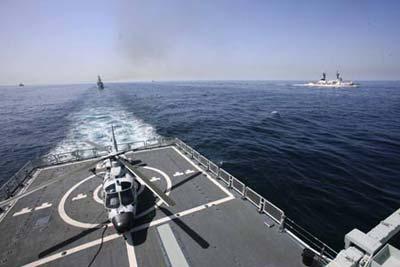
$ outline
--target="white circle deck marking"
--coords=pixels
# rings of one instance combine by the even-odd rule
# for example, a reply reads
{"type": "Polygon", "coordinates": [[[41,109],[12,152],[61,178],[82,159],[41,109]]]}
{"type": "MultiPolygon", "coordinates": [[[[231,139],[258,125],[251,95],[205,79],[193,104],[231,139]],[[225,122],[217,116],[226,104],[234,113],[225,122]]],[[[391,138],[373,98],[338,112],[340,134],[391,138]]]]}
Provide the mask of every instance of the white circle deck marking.
{"type": "MultiPolygon", "coordinates": [[[[60,216],[66,223],[76,227],[83,228],[93,228],[98,226],[100,224],[83,223],[73,219],[66,214],[65,209],[65,203],[69,195],[78,187],[85,182],[95,177],[96,177],[96,175],[92,175],[82,180],[70,188],[64,195],[60,201],[59,205],[58,206],[58,211],[60,216]]],[[[108,225],[110,226],[113,224],[111,223],[108,225]]]]}
{"type": "MultiPolygon", "coordinates": [[[[165,179],[167,184],[167,189],[165,193],[167,196],[168,194],[169,196],[172,185],[172,183],[170,177],[165,173],[162,171],[158,169],[146,166],[144,168],[155,171],[162,175],[165,179]]],[[[157,207],[161,205],[163,202],[164,201],[160,200],[156,202],[156,204],[152,207],[151,207],[135,216],[135,218],[140,218],[146,215],[157,207]]],[[[145,187],[142,184],[143,188],[145,187]]]]}
{"type": "Polygon", "coordinates": [[[101,188],[102,188],[102,184],[101,184],[94,190],[93,195],[93,199],[100,204],[103,204],[103,201],[99,198],[98,193],[101,188]]]}
{"type": "MultiPolygon", "coordinates": [[[[93,228],[99,226],[99,224],[84,223],[71,218],[65,211],[65,203],[71,193],[82,184],[87,181],[97,176],[96,175],[92,175],[80,181],[69,189],[64,195],[60,201],[58,208],[58,212],[60,216],[66,223],[79,228],[93,228]]],[[[144,166],[143,168],[147,169],[152,170],[160,174],[165,178],[167,185],[167,189],[165,194],[169,196],[172,185],[171,179],[167,174],[160,170],[152,167],[144,166]]],[[[162,200],[158,200],[155,205],[135,216],[135,218],[140,218],[144,216],[162,204],[162,200]]],[[[95,199],[96,202],[100,201],[101,204],[103,202],[101,200],[96,193],[98,200],[95,199]]],[[[109,223],[108,226],[112,226],[112,223],[109,223]]],[[[142,184],[141,189],[142,187],[144,191],[144,187],[142,184]]],[[[97,187],[95,191],[98,189],[97,187]]]]}

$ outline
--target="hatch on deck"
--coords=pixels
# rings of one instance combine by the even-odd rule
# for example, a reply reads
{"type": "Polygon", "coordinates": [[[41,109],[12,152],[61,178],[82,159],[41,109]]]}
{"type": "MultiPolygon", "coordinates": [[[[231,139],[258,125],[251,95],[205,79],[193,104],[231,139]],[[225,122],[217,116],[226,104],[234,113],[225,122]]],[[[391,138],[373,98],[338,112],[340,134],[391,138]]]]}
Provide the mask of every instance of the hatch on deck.
{"type": "Polygon", "coordinates": [[[371,267],[396,267],[400,266],[400,250],[394,247],[389,244],[388,244],[383,247],[383,248],[374,258],[371,264],[371,267]]]}

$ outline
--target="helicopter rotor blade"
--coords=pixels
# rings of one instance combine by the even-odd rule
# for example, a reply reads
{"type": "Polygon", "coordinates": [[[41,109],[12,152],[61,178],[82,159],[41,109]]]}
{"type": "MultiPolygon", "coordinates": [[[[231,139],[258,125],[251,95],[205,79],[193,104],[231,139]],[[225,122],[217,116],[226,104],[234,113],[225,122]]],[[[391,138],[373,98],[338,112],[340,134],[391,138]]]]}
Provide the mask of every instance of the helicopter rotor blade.
{"type": "Polygon", "coordinates": [[[111,151],[106,147],[102,145],[96,143],[88,140],[84,141],[84,142],[97,149],[97,150],[109,152],[111,151]]]}
{"type": "Polygon", "coordinates": [[[48,182],[44,184],[27,191],[14,197],[12,197],[0,202],[0,207],[4,206],[10,203],[10,202],[18,200],[27,196],[54,183],[61,180],[80,172],[86,169],[88,169],[88,170],[94,166],[100,161],[98,160],[94,162],[92,162],[72,171],[57,177],[53,178],[48,182]]]}
{"type": "Polygon", "coordinates": [[[168,206],[174,206],[175,202],[168,196],[158,187],[153,183],[151,182],[149,178],[140,171],[139,172],[138,168],[129,163],[128,161],[122,158],[118,158],[119,162],[125,166],[135,177],[138,180],[147,187],[156,195],[168,206]]]}

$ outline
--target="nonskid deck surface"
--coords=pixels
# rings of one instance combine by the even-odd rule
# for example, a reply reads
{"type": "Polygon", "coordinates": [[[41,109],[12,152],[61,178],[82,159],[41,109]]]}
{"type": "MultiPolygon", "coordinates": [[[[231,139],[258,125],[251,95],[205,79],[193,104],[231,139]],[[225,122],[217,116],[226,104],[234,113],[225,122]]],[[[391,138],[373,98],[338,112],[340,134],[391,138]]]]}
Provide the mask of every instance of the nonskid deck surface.
{"type": "MultiPolygon", "coordinates": [[[[139,151],[128,155],[136,160],[140,160],[141,170],[163,189],[168,191],[177,204],[173,207],[155,207],[158,201],[147,188],[140,187],[138,219],[130,237],[126,240],[115,232],[113,228],[107,221],[107,215],[100,198],[99,191],[102,181],[101,173],[97,177],[86,171],[57,183],[53,184],[18,201],[0,223],[0,266],[139,266],[295,266],[302,266],[301,259],[302,247],[287,234],[279,232],[277,226],[267,227],[265,223],[271,224],[269,217],[258,213],[250,203],[239,198],[200,168],[175,147],[168,147],[139,151]]],[[[83,163],[74,163],[42,169],[36,172],[31,187],[44,183],[50,178],[78,167],[83,163]]]]}

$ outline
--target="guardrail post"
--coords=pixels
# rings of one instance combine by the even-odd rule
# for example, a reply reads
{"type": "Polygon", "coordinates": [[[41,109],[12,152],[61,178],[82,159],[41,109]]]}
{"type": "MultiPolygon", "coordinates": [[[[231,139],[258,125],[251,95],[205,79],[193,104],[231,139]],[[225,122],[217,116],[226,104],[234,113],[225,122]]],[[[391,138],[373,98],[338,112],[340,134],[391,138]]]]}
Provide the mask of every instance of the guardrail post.
{"type": "Polygon", "coordinates": [[[322,248],[320,252],[320,257],[322,258],[324,254],[325,250],[325,245],[324,242],[322,248]]]}
{"type": "Polygon", "coordinates": [[[283,232],[285,228],[285,222],[286,216],[283,214],[282,214],[280,222],[279,231],[279,232],[283,232]]]}
{"type": "Polygon", "coordinates": [[[229,178],[228,188],[231,189],[233,185],[233,179],[231,175],[229,178]]]}
{"type": "Polygon", "coordinates": [[[247,187],[245,185],[243,188],[242,195],[242,199],[245,200],[246,200],[246,195],[247,189],[246,191],[247,187]]]}
{"type": "Polygon", "coordinates": [[[52,155],[54,158],[56,164],[58,164],[58,159],[56,155],[52,155]]]}
{"type": "Polygon", "coordinates": [[[261,197],[259,206],[258,211],[259,213],[263,213],[264,207],[264,198],[262,198],[261,197]]]}
{"type": "Polygon", "coordinates": [[[7,198],[11,197],[11,195],[8,185],[7,186],[7,187],[5,191],[6,191],[7,198]]]}

